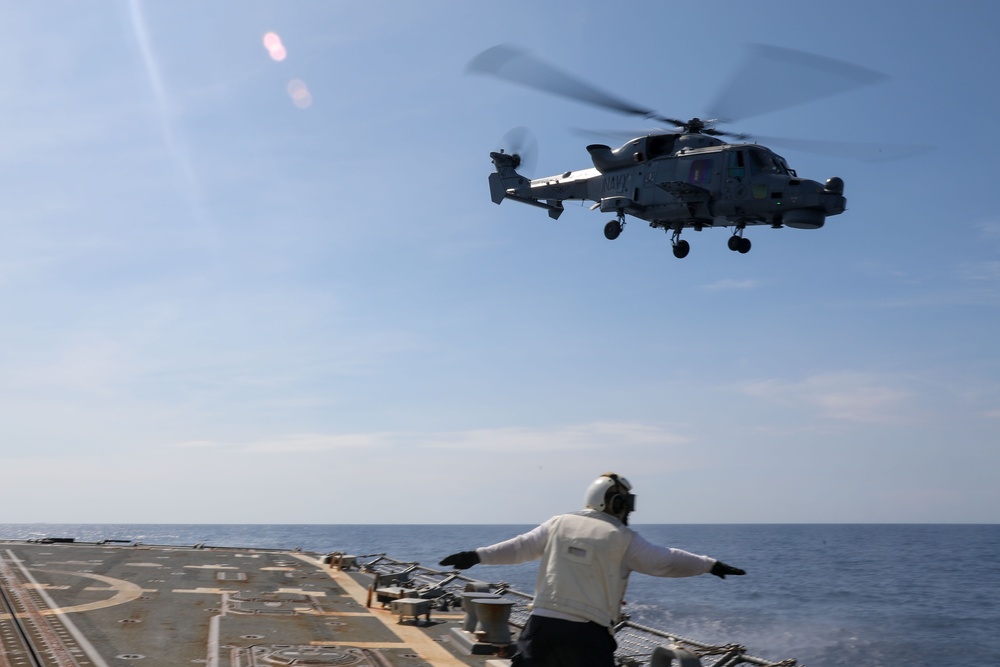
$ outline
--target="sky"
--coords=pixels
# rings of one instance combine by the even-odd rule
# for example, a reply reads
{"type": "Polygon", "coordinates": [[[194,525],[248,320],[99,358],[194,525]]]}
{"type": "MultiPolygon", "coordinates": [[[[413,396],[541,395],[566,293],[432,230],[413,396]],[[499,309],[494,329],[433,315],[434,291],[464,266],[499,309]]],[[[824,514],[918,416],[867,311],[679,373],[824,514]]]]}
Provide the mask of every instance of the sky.
{"type": "Polygon", "coordinates": [[[268,2],[263,0],[30,4],[1,0],[5,48],[0,77],[0,523],[533,523],[580,507],[588,483],[605,470],[625,475],[638,494],[633,523],[1000,522],[1000,222],[996,168],[1000,5],[986,1],[896,6],[850,0],[838,3],[654,2],[268,2]],[[510,128],[527,126],[539,142],[536,177],[591,166],[582,129],[647,132],[641,121],[465,71],[472,57],[498,43],[511,44],[609,92],[672,117],[704,116],[757,43],[849,61],[887,75],[877,84],[746,119],[730,129],[765,136],[932,147],[918,156],[877,162],[777,149],[805,179],[844,178],[848,210],[818,230],[751,228],[748,255],[728,251],[726,229],[689,232],[690,256],[674,259],[668,235],[634,219],[614,243],[602,235],[608,215],[571,205],[557,222],[533,207],[489,201],[490,154],[510,128]]]}

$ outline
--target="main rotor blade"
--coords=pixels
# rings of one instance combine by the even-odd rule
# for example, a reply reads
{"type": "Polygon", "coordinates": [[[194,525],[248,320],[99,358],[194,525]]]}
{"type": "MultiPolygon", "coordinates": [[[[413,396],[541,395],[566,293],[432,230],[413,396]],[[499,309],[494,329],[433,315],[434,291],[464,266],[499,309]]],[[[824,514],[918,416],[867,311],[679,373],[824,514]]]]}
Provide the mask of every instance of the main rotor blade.
{"type": "Polygon", "coordinates": [[[854,142],[794,139],[779,137],[765,137],[754,135],[753,140],[769,146],[835,157],[842,157],[865,162],[878,162],[909,158],[931,151],[934,147],[926,145],[854,142]]]}
{"type": "Polygon", "coordinates": [[[681,122],[670,119],[658,118],[653,111],[632,104],[603,91],[571,75],[559,70],[515,47],[505,44],[500,44],[484,51],[472,59],[467,67],[467,71],[479,74],[487,74],[522,86],[565,97],[626,114],[653,118],[672,123],[681,122]]]}
{"type": "Polygon", "coordinates": [[[712,117],[731,122],[813,101],[884,80],[888,77],[876,71],[832,58],[774,46],[756,45],[728,85],[710,108],[712,117]]]}

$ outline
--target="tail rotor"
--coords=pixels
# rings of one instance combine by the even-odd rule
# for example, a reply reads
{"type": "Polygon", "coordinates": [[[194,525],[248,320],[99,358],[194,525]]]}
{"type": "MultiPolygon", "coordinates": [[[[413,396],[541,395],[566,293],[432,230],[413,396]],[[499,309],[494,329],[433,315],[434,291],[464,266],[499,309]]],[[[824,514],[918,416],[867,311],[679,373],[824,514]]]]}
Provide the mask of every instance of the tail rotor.
{"type": "Polygon", "coordinates": [[[499,152],[513,156],[513,161],[512,165],[517,172],[530,178],[537,164],[538,144],[534,134],[531,130],[522,126],[510,129],[499,141],[499,152]]]}

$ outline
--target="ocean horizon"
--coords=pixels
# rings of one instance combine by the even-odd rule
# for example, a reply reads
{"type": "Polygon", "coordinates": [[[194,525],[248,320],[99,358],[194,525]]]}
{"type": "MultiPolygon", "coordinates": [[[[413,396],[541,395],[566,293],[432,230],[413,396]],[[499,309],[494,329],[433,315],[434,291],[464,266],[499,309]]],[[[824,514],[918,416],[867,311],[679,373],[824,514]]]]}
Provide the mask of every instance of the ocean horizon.
{"type": "MultiPolygon", "coordinates": [[[[792,658],[809,667],[996,664],[994,643],[1000,617],[996,593],[1000,588],[1000,524],[637,524],[632,527],[653,543],[706,554],[747,570],[745,577],[664,579],[632,574],[624,608],[634,621],[706,642],[744,644],[751,654],[773,660],[792,658]]],[[[22,523],[0,525],[0,539],[15,540],[61,537],[83,541],[124,540],[149,544],[298,549],[320,553],[343,551],[356,555],[384,554],[434,568],[444,555],[501,541],[533,527],[520,524],[106,524],[22,523]]],[[[509,566],[475,566],[465,574],[490,582],[502,581],[523,592],[533,592],[537,563],[509,566]]]]}

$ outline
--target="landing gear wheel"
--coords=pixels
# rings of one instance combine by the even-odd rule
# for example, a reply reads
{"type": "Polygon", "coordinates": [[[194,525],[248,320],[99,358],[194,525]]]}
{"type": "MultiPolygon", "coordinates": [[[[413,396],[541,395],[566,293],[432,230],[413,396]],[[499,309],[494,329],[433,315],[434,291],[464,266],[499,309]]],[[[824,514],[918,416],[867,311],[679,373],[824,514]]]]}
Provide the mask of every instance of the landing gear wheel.
{"type": "Polygon", "coordinates": [[[676,258],[681,259],[687,256],[690,250],[690,244],[685,240],[681,240],[673,245],[673,253],[676,258]]]}
{"type": "Polygon", "coordinates": [[[738,235],[732,235],[728,241],[728,247],[731,251],[738,252],[745,255],[750,250],[751,246],[750,240],[738,235]]]}
{"type": "Polygon", "coordinates": [[[621,233],[623,229],[622,223],[616,220],[612,220],[605,225],[604,232],[606,239],[611,240],[617,239],[621,233]]]}

